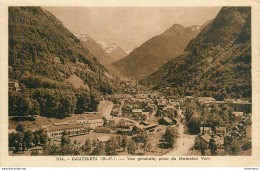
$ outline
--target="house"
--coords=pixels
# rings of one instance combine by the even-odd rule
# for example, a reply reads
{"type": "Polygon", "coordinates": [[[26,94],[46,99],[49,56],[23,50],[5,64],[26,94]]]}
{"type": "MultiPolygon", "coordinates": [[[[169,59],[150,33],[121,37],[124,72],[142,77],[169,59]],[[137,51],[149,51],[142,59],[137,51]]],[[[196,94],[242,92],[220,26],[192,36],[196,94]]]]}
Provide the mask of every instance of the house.
{"type": "Polygon", "coordinates": [[[120,112],[120,108],[113,108],[111,114],[113,116],[118,117],[122,115],[122,112],[120,112]]]}
{"type": "Polygon", "coordinates": [[[149,130],[147,131],[151,132],[155,130],[155,128],[159,125],[156,124],[153,124],[149,125],[143,129],[149,130]]]}
{"type": "Polygon", "coordinates": [[[199,97],[198,100],[198,102],[200,105],[201,106],[205,104],[208,106],[209,105],[215,102],[215,99],[211,97],[199,97]]]}
{"type": "Polygon", "coordinates": [[[15,133],[18,132],[14,129],[8,129],[8,133],[11,134],[11,133],[15,133]]]}
{"type": "Polygon", "coordinates": [[[136,103],[134,106],[133,104],[133,109],[139,109],[139,107],[136,103]]]}
{"type": "Polygon", "coordinates": [[[235,112],[239,112],[252,113],[252,104],[249,102],[247,101],[237,100],[232,102],[233,106],[235,112]]]}
{"type": "Polygon", "coordinates": [[[133,108],[131,106],[127,105],[123,107],[122,110],[122,114],[125,116],[130,116],[128,115],[132,114],[132,112],[133,108]]]}
{"type": "Polygon", "coordinates": [[[232,115],[235,117],[243,117],[243,112],[232,112],[232,115]]]}
{"type": "Polygon", "coordinates": [[[192,96],[185,96],[184,101],[188,101],[189,102],[194,101],[194,97],[192,96]]]}
{"type": "Polygon", "coordinates": [[[82,134],[86,134],[87,132],[86,128],[82,125],[60,125],[58,126],[51,126],[47,127],[45,131],[48,137],[50,138],[61,137],[64,133],[64,132],[68,134],[69,136],[73,136],[82,134]]]}
{"type": "Polygon", "coordinates": [[[120,119],[117,124],[117,127],[122,128],[130,128],[130,127],[135,125],[135,123],[128,120],[122,119],[120,119]]]}
{"type": "Polygon", "coordinates": [[[120,129],[116,132],[119,134],[124,135],[131,135],[132,131],[131,129],[120,129]]]}
{"type": "Polygon", "coordinates": [[[166,101],[163,100],[159,100],[157,101],[158,105],[157,103],[158,109],[162,109],[162,108],[166,107],[167,103],[166,105],[166,101]]]}
{"type": "Polygon", "coordinates": [[[127,125],[127,120],[123,119],[120,119],[117,125],[119,128],[126,127],[127,125]]]}
{"type": "Polygon", "coordinates": [[[100,114],[100,112],[83,112],[83,114],[100,114]]]}
{"type": "Polygon", "coordinates": [[[227,103],[224,101],[215,101],[215,104],[219,106],[220,108],[221,106],[222,108],[223,104],[227,103]]]}
{"type": "Polygon", "coordinates": [[[230,145],[232,142],[232,137],[230,133],[229,135],[225,136],[224,139],[224,145],[227,146],[225,145],[230,145]]]}
{"type": "Polygon", "coordinates": [[[175,109],[180,109],[180,103],[178,102],[170,102],[171,107],[172,106],[174,106],[175,109]]]}
{"type": "Polygon", "coordinates": [[[149,105],[145,107],[144,111],[147,112],[153,113],[155,110],[155,108],[153,106],[149,105]]]}
{"type": "Polygon", "coordinates": [[[102,119],[95,119],[91,120],[77,120],[78,125],[79,124],[83,124],[82,125],[92,128],[90,129],[95,129],[97,127],[103,126],[104,124],[104,120],[102,119]]]}
{"type": "Polygon", "coordinates": [[[94,132],[99,133],[110,133],[111,131],[111,129],[107,127],[96,127],[94,131],[94,132]]]}
{"type": "Polygon", "coordinates": [[[100,136],[102,137],[97,137],[97,140],[101,142],[106,142],[111,139],[110,138],[109,136],[100,136]]]}
{"type": "Polygon", "coordinates": [[[21,88],[20,88],[18,83],[14,81],[9,81],[9,91],[13,90],[17,91],[21,91],[21,88]]]}
{"type": "Polygon", "coordinates": [[[142,114],[142,109],[133,109],[132,112],[133,116],[136,117],[140,117],[142,114]]]}
{"type": "Polygon", "coordinates": [[[53,123],[53,126],[60,126],[69,125],[69,123],[67,122],[62,122],[60,123],[53,123]]]}
{"type": "Polygon", "coordinates": [[[141,125],[148,126],[149,124],[149,122],[140,122],[141,125]]]}
{"type": "Polygon", "coordinates": [[[200,148],[198,147],[205,146],[207,149],[211,140],[211,136],[207,135],[209,134],[204,134],[206,135],[203,135],[196,137],[195,142],[195,148],[200,148]]]}
{"type": "Polygon", "coordinates": [[[150,112],[142,112],[142,115],[145,115],[147,119],[148,118],[150,117],[150,112]]]}
{"type": "Polygon", "coordinates": [[[221,135],[219,136],[224,136],[226,133],[226,127],[216,127],[215,130],[216,134],[221,135]]]}
{"type": "Polygon", "coordinates": [[[205,134],[211,134],[212,132],[212,131],[211,127],[200,127],[200,134],[204,135],[205,134]]]}
{"type": "Polygon", "coordinates": [[[175,106],[171,105],[167,105],[166,107],[163,107],[163,110],[166,111],[172,111],[176,110],[175,106]]]}
{"type": "Polygon", "coordinates": [[[212,97],[199,97],[198,100],[198,102],[213,102],[216,100],[212,97]]]}
{"type": "Polygon", "coordinates": [[[237,137],[241,138],[242,136],[242,135],[239,131],[235,130],[234,129],[231,133],[232,138],[233,137],[237,137]]]}
{"type": "Polygon", "coordinates": [[[161,125],[173,125],[177,123],[177,121],[175,120],[173,121],[167,117],[162,117],[162,118],[158,120],[158,123],[161,125]]]}
{"type": "Polygon", "coordinates": [[[218,147],[221,147],[224,143],[224,138],[222,137],[218,137],[220,136],[215,135],[213,139],[216,143],[218,147]]]}

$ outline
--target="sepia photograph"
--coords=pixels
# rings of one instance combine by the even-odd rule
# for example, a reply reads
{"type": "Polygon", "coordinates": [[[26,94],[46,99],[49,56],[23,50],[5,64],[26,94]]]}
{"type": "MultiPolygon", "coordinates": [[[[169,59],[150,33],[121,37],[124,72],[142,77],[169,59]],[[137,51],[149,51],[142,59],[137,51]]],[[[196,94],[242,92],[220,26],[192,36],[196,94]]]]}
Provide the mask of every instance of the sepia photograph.
{"type": "Polygon", "coordinates": [[[259,165],[256,160],[259,156],[259,113],[259,82],[256,77],[259,73],[259,50],[259,34],[257,18],[257,8],[249,3],[235,5],[224,3],[188,5],[158,5],[154,4],[126,5],[87,4],[83,5],[40,3],[11,3],[3,8],[6,16],[2,18],[7,27],[2,27],[1,49],[5,49],[6,57],[1,59],[1,85],[2,96],[1,101],[1,162],[6,165],[57,166],[171,166],[224,166],[259,165]]]}
{"type": "Polygon", "coordinates": [[[8,53],[9,113],[9,154],[13,156],[33,155],[145,155],[154,156],[169,155],[173,156],[196,155],[218,156],[235,155],[251,155],[252,149],[251,132],[252,114],[251,57],[251,7],[196,7],[142,8],[134,7],[130,8],[118,7],[103,8],[65,7],[9,7],[8,11],[9,41],[8,53]]]}

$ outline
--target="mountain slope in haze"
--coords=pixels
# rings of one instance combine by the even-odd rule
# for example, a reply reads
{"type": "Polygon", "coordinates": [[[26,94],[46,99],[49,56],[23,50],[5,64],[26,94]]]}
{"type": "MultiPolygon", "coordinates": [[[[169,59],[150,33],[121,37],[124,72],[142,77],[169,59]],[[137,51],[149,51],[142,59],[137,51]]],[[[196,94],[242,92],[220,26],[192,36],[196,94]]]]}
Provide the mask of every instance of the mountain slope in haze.
{"type": "Polygon", "coordinates": [[[165,63],[170,59],[175,57],[181,54],[191,39],[195,38],[200,31],[200,26],[184,27],[178,24],[174,24],[172,27],[167,30],[162,34],[152,38],[134,50],[126,57],[112,64],[125,76],[134,77],[139,78],[150,74],[158,69],[165,63]]]}
{"type": "Polygon", "coordinates": [[[153,88],[162,90],[166,87],[171,87],[170,93],[177,95],[187,95],[212,96],[220,100],[229,97],[240,97],[251,98],[251,13],[251,9],[248,7],[223,7],[218,14],[212,23],[208,24],[195,39],[191,40],[184,52],[179,56],[172,59],[156,72],[139,82],[142,84],[153,86],[153,88]]]}
{"type": "Polygon", "coordinates": [[[9,80],[17,82],[22,89],[23,96],[20,91],[9,90],[9,115],[21,114],[21,99],[23,102],[23,114],[39,114],[50,117],[63,117],[68,114],[95,110],[100,96],[107,93],[112,93],[118,89],[117,80],[110,77],[106,68],[98,62],[95,56],[90,50],[86,49],[82,43],[71,33],[65,28],[61,22],[50,13],[38,7],[9,7],[9,80]],[[75,81],[81,83],[81,87],[75,86],[75,81]]]}
{"type": "Polygon", "coordinates": [[[90,52],[95,55],[99,62],[104,65],[107,66],[111,63],[112,57],[107,54],[104,50],[104,49],[101,48],[99,44],[88,35],[86,34],[74,34],[90,52]]]}
{"type": "Polygon", "coordinates": [[[125,57],[128,54],[125,51],[114,43],[111,43],[107,41],[103,42],[101,41],[96,42],[99,44],[99,45],[110,57],[111,58],[110,63],[112,63],[125,57]]]}

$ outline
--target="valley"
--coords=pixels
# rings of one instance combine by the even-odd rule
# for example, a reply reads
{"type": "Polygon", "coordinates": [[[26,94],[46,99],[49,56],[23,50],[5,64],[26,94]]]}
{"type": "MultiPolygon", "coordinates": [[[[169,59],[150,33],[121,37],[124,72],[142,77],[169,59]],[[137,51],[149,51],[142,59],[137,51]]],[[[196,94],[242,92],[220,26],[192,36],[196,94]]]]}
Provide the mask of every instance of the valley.
{"type": "Polygon", "coordinates": [[[161,34],[155,36],[133,50],[124,50],[116,44],[109,41],[96,41],[87,33],[71,33],[60,20],[51,13],[40,7],[9,7],[9,110],[9,154],[13,156],[28,155],[93,155],[98,156],[103,155],[136,156],[140,155],[153,156],[187,156],[191,155],[202,156],[251,155],[252,149],[251,131],[252,117],[251,52],[251,9],[247,7],[222,7],[215,18],[200,25],[184,26],[175,23],[161,34]],[[22,14],[24,20],[19,20],[22,14]]]}

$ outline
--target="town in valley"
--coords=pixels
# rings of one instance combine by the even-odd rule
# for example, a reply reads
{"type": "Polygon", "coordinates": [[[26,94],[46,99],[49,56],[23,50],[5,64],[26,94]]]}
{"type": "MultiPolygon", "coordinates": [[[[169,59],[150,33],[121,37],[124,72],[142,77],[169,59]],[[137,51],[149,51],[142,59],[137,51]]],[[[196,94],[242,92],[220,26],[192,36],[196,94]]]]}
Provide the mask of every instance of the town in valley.
{"type": "MultiPolygon", "coordinates": [[[[50,7],[9,7],[9,85],[8,148],[10,156],[59,156],[63,155],[74,156],[166,156],[199,156],[205,159],[211,159],[207,156],[231,156],[252,155],[252,96],[251,73],[251,7],[235,7],[203,8],[211,16],[200,25],[190,25],[185,27],[179,24],[171,23],[171,27],[158,36],[156,32],[150,32],[155,36],[145,42],[138,47],[131,49],[121,48],[114,43],[97,41],[90,37],[96,32],[102,33],[110,30],[110,26],[104,27],[102,31],[98,29],[94,31],[90,29],[84,33],[76,31],[89,25],[100,23],[91,21],[91,12],[87,13],[84,21],[79,19],[69,20],[66,8],[50,7]],[[76,22],[83,25],[75,27],[76,22]]],[[[92,9],[74,7],[69,15],[75,16],[79,13],[92,9]]],[[[116,8],[102,10],[97,8],[96,14],[106,18],[105,10],[121,10],[116,8]]],[[[135,17],[140,19],[144,14],[137,13],[135,17]]],[[[164,10],[169,12],[169,16],[176,8],[164,10]]],[[[155,8],[158,13],[165,9],[155,8]]],[[[127,38],[137,39],[134,34],[127,38]]],[[[147,7],[147,14],[152,11],[147,7]]],[[[134,17],[121,14],[132,19],[134,17]]],[[[122,29],[128,28],[122,24],[122,29]]],[[[132,9],[125,8],[125,12],[132,9]]],[[[149,27],[147,31],[155,29],[149,27]]],[[[124,32],[121,37],[126,36],[124,32]]]]}

